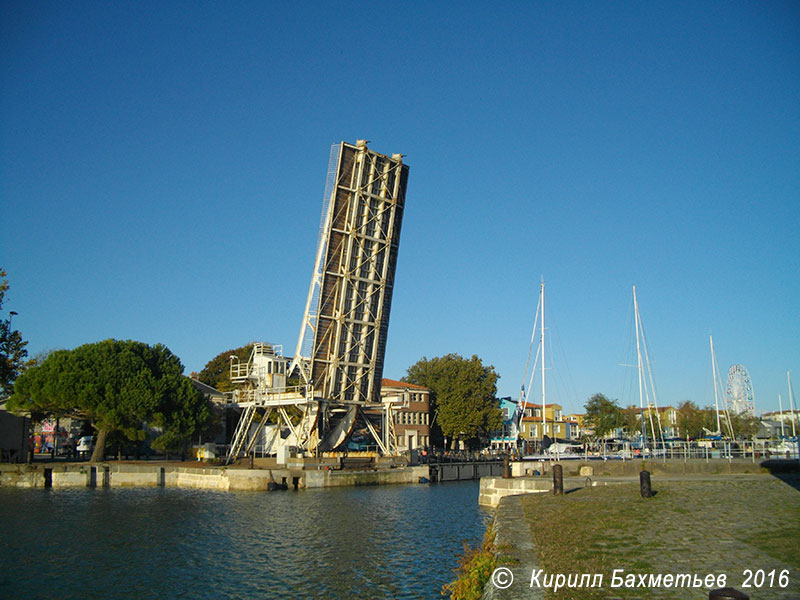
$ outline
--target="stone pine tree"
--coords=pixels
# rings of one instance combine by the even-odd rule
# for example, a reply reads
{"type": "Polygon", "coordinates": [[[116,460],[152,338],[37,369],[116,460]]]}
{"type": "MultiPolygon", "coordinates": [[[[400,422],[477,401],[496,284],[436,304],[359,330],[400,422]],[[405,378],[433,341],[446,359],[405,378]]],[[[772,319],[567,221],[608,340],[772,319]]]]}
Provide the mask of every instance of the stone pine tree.
{"type": "Polygon", "coordinates": [[[158,450],[182,449],[190,437],[204,428],[211,417],[209,403],[183,374],[183,364],[163,345],[150,346],[141,342],[110,339],[69,350],[53,351],[40,365],[27,369],[17,380],[8,408],[14,411],[59,417],[66,416],[89,421],[98,434],[92,461],[103,460],[106,441],[110,433],[119,432],[132,442],[146,439],[147,427],[157,428],[161,433],[152,443],[158,450]]]}
{"type": "Polygon", "coordinates": [[[472,447],[476,447],[489,436],[490,432],[502,428],[502,415],[496,395],[498,375],[492,366],[484,366],[480,358],[475,355],[466,359],[457,354],[449,354],[445,356],[428,359],[424,357],[408,369],[403,381],[427,387],[432,390],[432,408],[436,421],[443,435],[451,440],[454,447],[456,440],[462,440],[472,447]]]}
{"type": "MultiPolygon", "coordinates": [[[[14,382],[23,368],[27,354],[26,346],[28,342],[23,340],[20,332],[12,329],[12,317],[16,315],[16,311],[9,311],[8,318],[0,319],[0,398],[10,395],[13,390],[14,382]]],[[[6,276],[6,272],[0,267],[0,310],[2,310],[4,299],[9,286],[6,276]]]]}

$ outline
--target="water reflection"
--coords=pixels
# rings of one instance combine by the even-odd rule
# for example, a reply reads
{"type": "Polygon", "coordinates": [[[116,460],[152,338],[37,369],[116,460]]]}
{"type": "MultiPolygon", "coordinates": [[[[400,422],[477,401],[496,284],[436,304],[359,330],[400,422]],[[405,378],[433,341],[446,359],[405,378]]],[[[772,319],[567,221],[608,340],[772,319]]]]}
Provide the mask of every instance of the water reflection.
{"type": "Polygon", "coordinates": [[[0,546],[0,597],[161,598],[440,598],[441,585],[450,580],[464,540],[475,543],[483,533],[486,514],[477,507],[478,483],[466,482],[428,486],[394,486],[271,493],[232,493],[156,488],[93,490],[0,490],[0,518],[5,525],[0,546]]]}

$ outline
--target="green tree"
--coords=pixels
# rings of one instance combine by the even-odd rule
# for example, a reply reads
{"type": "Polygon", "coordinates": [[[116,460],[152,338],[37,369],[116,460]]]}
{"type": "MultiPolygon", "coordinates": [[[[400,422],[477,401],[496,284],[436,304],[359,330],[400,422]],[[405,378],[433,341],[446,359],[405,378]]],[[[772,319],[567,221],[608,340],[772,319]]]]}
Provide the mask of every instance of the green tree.
{"type": "Polygon", "coordinates": [[[688,400],[679,404],[677,408],[678,416],[677,423],[682,437],[688,437],[692,439],[703,437],[704,433],[703,429],[707,424],[708,418],[707,409],[701,409],[693,402],[688,400]]]}
{"type": "Polygon", "coordinates": [[[641,430],[641,411],[639,407],[634,405],[630,405],[623,409],[622,412],[623,426],[628,436],[634,435],[641,430]]]}
{"type": "Polygon", "coordinates": [[[590,397],[585,406],[586,415],[585,420],[594,430],[595,438],[602,438],[617,428],[622,427],[625,423],[624,415],[616,400],[611,400],[602,394],[598,393],[590,397]]]}
{"type": "Polygon", "coordinates": [[[103,460],[106,441],[110,432],[119,432],[132,441],[140,441],[146,438],[146,426],[159,428],[162,432],[154,442],[156,448],[169,449],[181,446],[207,423],[210,417],[209,403],[183,374],[183,367],[178,358],[162,345],[150,346],[141,342],[110,339],[69,350],[53,351],[40,365],[27,369],[17,380],[8,406],[13,411],[49,415],[57,417],[68,416],[89,421],[97,432],[97,441],[92,461],[103,460]]]}
{"type": "Polygon", "coordinates": [[[733,431],[737,439],[750,439],[757,434],[760,424],[760,420],[756,417],[743,413],[739,414],[730,414],[730,418],[733,431]]]}
{"type": "MultiPolygon", "coordinates": [[[[7,319],[0,320],[0,396],[8,396],[13,392],[14,382],[24,367],[24,360],[28,353],[25,347],[28,342],[23,340],[20,332],[12,329],[12,317],[17,313],[10,311],[7,319]]],[[[2,309],[3,302],[9,286],[4,269],[0,268],[0,309],[2,309]]]]}
{"type": "Polygon", "coordinates": [[[223,392],[232,391],[236,386],[230,382],[230,374],[231,356],[236,356],[240,362],[248,362],[253,348],[253,343],[249,344],[232,350],[225,351],[219,354],[209,361],[198,375],[198,380],[223,392]]]}
{"type": "Polygon", "coordinates": [[[492,366],[484,366],[480,358],[474,354],[469,360],[457,354],[450,354],[430,359],[424,357],[408,369],[403,381],[427,387],[432,390],[432,407],[442,434],[453,441],[462,440],[472,447],[476,446],[493,431],[502,427],[502,415],[496,395],[496,384],[499,377],[492,366]]]}

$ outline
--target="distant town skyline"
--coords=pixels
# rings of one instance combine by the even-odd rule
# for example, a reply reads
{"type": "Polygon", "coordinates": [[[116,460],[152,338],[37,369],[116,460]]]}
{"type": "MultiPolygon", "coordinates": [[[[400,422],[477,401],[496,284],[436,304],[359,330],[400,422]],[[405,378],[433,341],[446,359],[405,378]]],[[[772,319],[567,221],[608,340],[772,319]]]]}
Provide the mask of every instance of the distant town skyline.
{"type": "Polygon", "coordinates": [[[0,5],[0,118],[0,260],[11,286],[3,308],[11,311],[32,355],[112,337],[165,344],[194,372],[220,352],[257,340],[280,344],[293,355],[313,265],[330,144],[362,138],[378,153],[403,153],[410,172],[383,377],[397,380],[421,357],[476,354],[500,373],[498,396],[519,397],[541,279],[547,292],[548,399],[574,414],[598,391],[624,405],[640,402],[631,382],[632,288],[635,284],[660,405],[713,405],[709,335],[713,334],[720,369],[743,363],[752,377],[757,413],[788,408],[787,370],[800,381],[800,36],[798,3],[559,4],[535,3],[387,6],[264,5],[256,3],[179,5],[162,3],[60,5],[7,2],[0,5]]]}

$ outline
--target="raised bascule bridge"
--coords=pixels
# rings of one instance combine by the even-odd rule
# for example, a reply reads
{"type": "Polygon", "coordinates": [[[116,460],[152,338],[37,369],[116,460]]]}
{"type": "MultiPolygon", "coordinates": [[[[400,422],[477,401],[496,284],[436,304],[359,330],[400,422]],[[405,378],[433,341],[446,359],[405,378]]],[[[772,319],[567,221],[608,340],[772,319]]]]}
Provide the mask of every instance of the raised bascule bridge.
{"type": "Polygon", "coordinates": [[[388,156],[369,150],[364,139],[353,145],[343,142],[332,145],[314,267],[294,358],[284,357],[281,346],[256,342],[246,364],[231,356],[231,380],[241,386],[231,394],[233,404],[243,409],[225,463],[231,463],[243,453],[250,454],[257,443],[264,445],[267,453],[285,457],[292,451],[313,456],[346,448],[347,440],[355,433],[370,437],[383,455],[397,455],[394,439],[392,410],[403,398],[380,398],[380,391],[398,249],[409,169],[399,153],[388,156]],[[287,385],[291,379],[299,385],[287,385]]]}

